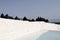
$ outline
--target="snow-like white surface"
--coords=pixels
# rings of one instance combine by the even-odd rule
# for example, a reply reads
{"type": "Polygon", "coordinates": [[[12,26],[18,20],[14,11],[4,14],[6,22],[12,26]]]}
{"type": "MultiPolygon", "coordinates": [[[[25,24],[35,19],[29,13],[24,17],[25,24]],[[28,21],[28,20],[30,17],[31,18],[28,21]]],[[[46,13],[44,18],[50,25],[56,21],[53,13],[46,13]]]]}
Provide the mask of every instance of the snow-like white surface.
{"type": "MultiPolygon", "coordinates": [[[[47,33],[50,29],[51,31],[57,31],[60,32],[60,25],[52,24],[51,23],[45,23],[45,22],[28,22],[28,21],[21,21],[21,20],[11,20],[11,19],[3,19],[3,18],[0,18],[0,40],[40,40],[41,37],[40,36],[43,35],[44,33],[47,33]]],[[[43,40],[43,36],[41,40],[43,40]]],[[[49,35],[51,35],[50,33],[49,35]]],[[[46,35],[45,35],[46,36],[46,35]]],[[[54,36],[54,35],[53,36],[54,36]]],[[[59,36],[58,36],[59,37],[59,36]]],[[[53,37],[54,38],[54,37],[53,37]]],[[[47,39],[47,38],[46,38],[47,39]]],[[[60,39],[59,40],[60,40],[60,39]]]]}

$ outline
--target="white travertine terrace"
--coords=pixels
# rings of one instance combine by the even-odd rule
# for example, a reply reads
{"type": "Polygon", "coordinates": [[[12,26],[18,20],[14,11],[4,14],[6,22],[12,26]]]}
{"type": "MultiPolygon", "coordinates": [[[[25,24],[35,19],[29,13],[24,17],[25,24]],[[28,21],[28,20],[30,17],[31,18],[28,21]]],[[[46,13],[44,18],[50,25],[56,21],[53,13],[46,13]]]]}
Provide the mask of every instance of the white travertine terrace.
{"type": "Polygon", "coordinates": [[[60,31],[60,25],[52,24],[52,23],[38,22],[30,22],[26,21],[16,20],[6,19],[0,18],[0,40],[37,40],[38,37],[44,33],[50,30],[59,31],[60,31]]]}

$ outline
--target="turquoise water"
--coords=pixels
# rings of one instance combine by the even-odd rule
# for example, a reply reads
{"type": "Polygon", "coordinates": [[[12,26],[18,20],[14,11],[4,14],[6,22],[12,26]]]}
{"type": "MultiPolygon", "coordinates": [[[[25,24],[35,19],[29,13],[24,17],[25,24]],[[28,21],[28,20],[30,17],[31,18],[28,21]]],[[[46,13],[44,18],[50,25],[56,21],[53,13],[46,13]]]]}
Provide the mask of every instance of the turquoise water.
{"type": "Polygon", "coordinates": [[[60,31],[49,31],[41,35],[40,36],[37,40],[60,40],[60,31]]]}

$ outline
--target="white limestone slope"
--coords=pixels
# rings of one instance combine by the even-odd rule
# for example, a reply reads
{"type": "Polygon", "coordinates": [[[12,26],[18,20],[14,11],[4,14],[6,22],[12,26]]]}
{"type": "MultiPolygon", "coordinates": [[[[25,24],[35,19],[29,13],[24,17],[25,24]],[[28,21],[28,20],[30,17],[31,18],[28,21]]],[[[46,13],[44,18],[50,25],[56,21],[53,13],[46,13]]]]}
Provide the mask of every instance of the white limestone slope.
{"type": "Polygon", "coordinates": [[[0,18],[0,40],[36,40],[41,36],[39,35],[45,34],[43,33],[50,31],[48,30],[60,31],[60,25],[53,24],[49,23],[41,22],[30,22],[26,21],[16,20],[6,19],[0,18]]]}

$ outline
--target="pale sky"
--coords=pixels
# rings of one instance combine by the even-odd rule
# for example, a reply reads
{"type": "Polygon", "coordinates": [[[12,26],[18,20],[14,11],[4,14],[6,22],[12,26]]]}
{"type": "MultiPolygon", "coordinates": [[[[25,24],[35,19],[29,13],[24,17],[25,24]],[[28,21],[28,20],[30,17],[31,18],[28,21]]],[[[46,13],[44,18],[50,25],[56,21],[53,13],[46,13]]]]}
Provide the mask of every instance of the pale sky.
{"type": "Polygon", "coordinates": [[[37,16],[41,16],[45,18],[52,19],[60,19],[60,0],[0,0],[0,15],[3,11],[4,14],[8,14],[12,16],[17,16],[21,18],[25,16],[27,16],[29,18],[36,18],[37,16]]]}

